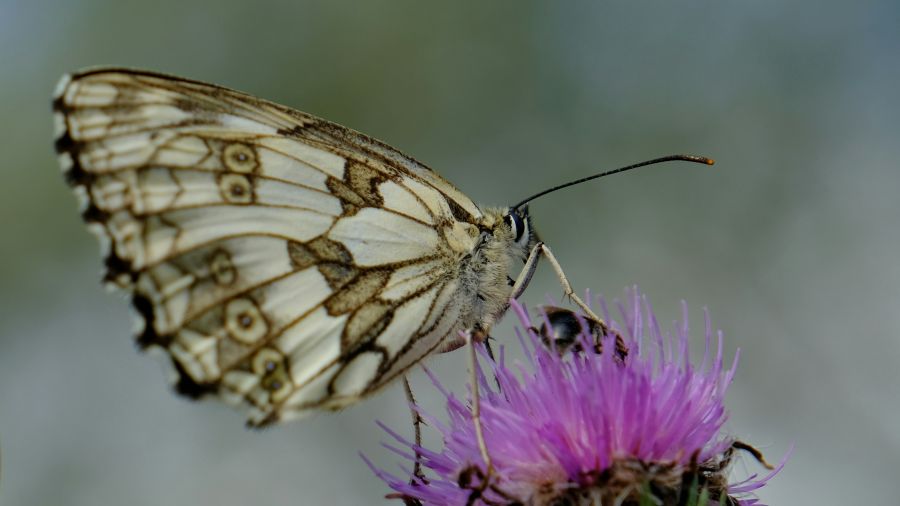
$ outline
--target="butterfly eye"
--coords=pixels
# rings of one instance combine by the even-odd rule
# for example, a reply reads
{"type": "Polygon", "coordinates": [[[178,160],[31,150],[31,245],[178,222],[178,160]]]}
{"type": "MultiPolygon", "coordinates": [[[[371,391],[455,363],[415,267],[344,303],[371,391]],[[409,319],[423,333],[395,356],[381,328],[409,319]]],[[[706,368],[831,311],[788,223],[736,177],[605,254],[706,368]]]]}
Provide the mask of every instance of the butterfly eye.
{"type": "Polygon", "coordinates": [[[525,232],[526,226],[521,216],[516,211],[511,209],[504,219],[511,228],[515,241],[519,242],[525,232]]]}

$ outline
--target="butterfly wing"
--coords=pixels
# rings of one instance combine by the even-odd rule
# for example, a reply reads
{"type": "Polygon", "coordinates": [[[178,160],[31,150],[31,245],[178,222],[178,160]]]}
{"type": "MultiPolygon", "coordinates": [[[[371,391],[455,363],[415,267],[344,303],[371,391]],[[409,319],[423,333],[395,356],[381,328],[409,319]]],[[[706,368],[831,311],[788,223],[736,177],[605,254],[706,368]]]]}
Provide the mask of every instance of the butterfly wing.
{"type": "Polygon", "coordinates": [[[145,323],[137,339],[141,346],[164,349],[175,368],[177,391],[193,397],[212,394],[249,408],[249,424],[258,425],[303,415],[314,409],[335,409],[351,403],[384,385],[437,347],[444,338],[459,328],[456,270],[460,253],[472,246],[456,234],[451,242],[444,231],[482,218],[478,206],[424,165],[372,138],[292,109],[213,85],[145,72],[112,69],[88,71],[62,79],[54,101],[58,133],[56,145],[67,180],[81,198],[84,218],[104,244],[108,282],[131,293],[133,306],[145,323]]]}

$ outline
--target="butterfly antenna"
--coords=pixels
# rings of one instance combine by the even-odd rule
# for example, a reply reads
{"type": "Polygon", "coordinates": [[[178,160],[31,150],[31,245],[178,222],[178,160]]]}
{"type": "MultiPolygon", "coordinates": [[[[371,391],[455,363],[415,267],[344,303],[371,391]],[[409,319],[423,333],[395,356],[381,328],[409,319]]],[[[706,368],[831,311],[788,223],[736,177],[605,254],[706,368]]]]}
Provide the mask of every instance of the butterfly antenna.
{"type": "Polygon", "coordinates": [[[641,167],[651,165],[672,161],[684,161],[698,163],[706,165],[712,165],[715,163],[713,159],[705,157],[692,155],[669,155],[615,169],[585,177],[549,188],[533,195],[516,204],[513,208],[518,209],[534,199],[559,190],[595,179],[627,171],[641,167]]]}

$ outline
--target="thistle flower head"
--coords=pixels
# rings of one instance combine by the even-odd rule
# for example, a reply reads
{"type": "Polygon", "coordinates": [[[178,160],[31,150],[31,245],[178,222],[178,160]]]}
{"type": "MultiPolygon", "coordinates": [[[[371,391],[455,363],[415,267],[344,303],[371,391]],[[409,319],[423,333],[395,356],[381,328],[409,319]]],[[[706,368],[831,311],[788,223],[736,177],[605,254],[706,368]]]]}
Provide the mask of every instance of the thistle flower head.
{"type": "MultiPolygon", "coordinates": [[[[433,505],[477,505],[714,504],[758,504],[748,493],[761,487],[783,467],[784,461],[764,477],[754,475],[739,483],[729,483],[727,473],[735,449],[756,451],[721,432],[728,415],[722,402],[736,369],[738,353],[727,366],[723,354],[721,332],[714,337],[708,315],[705,324],[705,354],[698,365],[690,361],[686,305],[682,322],[673,333],[663,333],[647,301],[633,289],[627,305],[618,305],[621,319],[612,321],[603,303],[604,317],[611,331],[597,334],[595,325],[584,324],[573,348],[564,354],[534,327],[524,308],[512,301],[524,331],[518,334],[529,363],[506,365],[501,348],[497,362],[489,359],[480,344],[481,361],[489,364],[487,373],[478,367],[481,410],[480,419],[493,468],[488,469],[480,452],[469,404],[444,389],[432,375],[433,382],[445,397],[449,421],[445,423],[419,410],[427,425],[441,434],[444,448],[436,452],[412,442],[383,426],[400,445],[387,447],[428,471],[417,476],[407,470],[405,479],[372,467],[376,474],[409,503],[433,505]]],[[[544,313],[545,328],[553,328],[544,313]]]]}

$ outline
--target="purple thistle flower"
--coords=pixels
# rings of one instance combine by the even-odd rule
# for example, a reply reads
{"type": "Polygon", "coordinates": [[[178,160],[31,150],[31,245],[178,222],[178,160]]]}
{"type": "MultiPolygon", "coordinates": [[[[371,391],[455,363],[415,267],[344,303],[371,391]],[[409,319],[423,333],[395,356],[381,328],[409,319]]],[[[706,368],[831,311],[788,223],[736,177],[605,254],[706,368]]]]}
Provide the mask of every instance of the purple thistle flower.
{"type": "MultiPolygon", "coordinates": [[[[705,504],[689,497],[690,489],[706,488],[710,505],[727,496],[724,504],[759,505],[749,493],[761,487],[783,467],[784,460],[767,475],[729,484],[727,474],[734,450],[744,448],[763,462],[757,451],[720,431],[728,416],[722,401],[735,372],[739,353],[727,368],[724,363],[721,331],[712,357],[713,332],[707,313],[705,325],[706,352],[698,368],[689,361],[687,307],[683,304],[683,320],[674,335],[662,333],[648,302],[633,289],[629,306],[618,305],[624,327],[613,321],[601,300],[604,316],[612,332],[591,332],[595,327],[581,324],[576,346],[563,353],[534,327],[524,308],[513,300],[513,308],[526,332],[518,335],[530,364],[505,365],[502,348],[496,363],[488,358],[483,346],[479,345],[480,356],[489,364],[491,376],[478,369],[482,426],[493,469],[489,477],[478,446],[469,405],[444,389],[429,371],[433,383],[447,399],[448,424],[416,408],[427,425],[442,434],[444,447],[438,452],[424,448],[381,425],[402,447],[384,445],[414,464],[417,458],[428,474],[416,476],[407,468],[405,479],[368,465],[408,504],[443,505],[534,505],[657,504],[643,501],[650,494],[663,504],[705,504]]],[[[553,327],[544,313],[545,329],[553,327]]]]}

